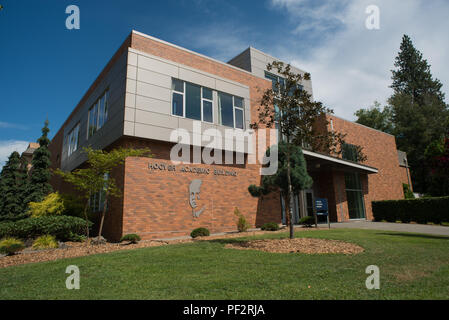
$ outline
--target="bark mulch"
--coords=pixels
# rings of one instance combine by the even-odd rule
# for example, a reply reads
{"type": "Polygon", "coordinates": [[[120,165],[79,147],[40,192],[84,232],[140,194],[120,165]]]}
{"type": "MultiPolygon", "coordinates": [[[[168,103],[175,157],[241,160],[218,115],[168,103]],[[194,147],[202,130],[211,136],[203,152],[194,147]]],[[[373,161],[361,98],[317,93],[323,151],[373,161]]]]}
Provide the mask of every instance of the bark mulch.
{"type": "MultiPolygon", "coordinates": [[[[267,231],[251,231],[239,233],[231,233],[220,235],[215,235],[207,237],[201,237],[194,239],[162,240],[144,240],[136,244],[116,243],[108,243],[97,245],[92,245],[86,246],[86,243],[74,242],[65,242],[62,248],[43,250],[32,250],[28,248],[12,256],[0,256],[0,268],[23,264],[57,260],[61,259],[85,256],[122,250],[129,250],[148,247],[163,246],[171,244],[188,243],[198,241],[204,241],[228,238],[233,238],[260,235],[268,233],[276,233],[285,232],[286,228],[275,232],[267,231]]],[[[312,232],[318,229],[296,229],[296,231],[312,232]]],[[[239,249],[250,249],[240,246],[239,249]]],[[[270,241],[277,241],[275,240],[267,240],[270,241]]]]}
{"type": "Polygon", "coordinates": [[[251,241],[226,244],[224,248],[228,248],[244,250],[257,250],[278,253],[294,253],[317,254],[339,253],[344,254],[357,254],[363,252],[363,248],[357,245],[337,240],[333,240],[309,238],[296,238],[294,239],[275,239],[253,240],[251,241]]]}

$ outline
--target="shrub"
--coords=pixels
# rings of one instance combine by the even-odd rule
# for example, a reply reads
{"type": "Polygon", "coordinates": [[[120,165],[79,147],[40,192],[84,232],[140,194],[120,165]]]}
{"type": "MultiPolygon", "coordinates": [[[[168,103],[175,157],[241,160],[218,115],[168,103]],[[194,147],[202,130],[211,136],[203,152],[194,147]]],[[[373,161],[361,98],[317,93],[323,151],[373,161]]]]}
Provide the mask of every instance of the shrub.
{"type": "Polygon", "coordinates": [[[240,212],[238,208],[236,207],[234,211],[234,215],[235,215],[238,217],[237,226],[239,232],[244,232],[248,230],[249,229],[249,225],[246,219],[240,212]]]}
{"type": "Polygon", "coordinates": [[[12,255],[19,251],[23,250],[25,247],[23,242],[17,239],[8,237],[10,238],[6,238],[1,241],[0,242],[0,253],[8,255],[12,255]]]}
{"type": "Polygon", "coordinates": [[[59,245],[55,237],[50,235],[43,235],[45,236],[38,237],[33,243],[32,248],[35,249],[44,249],[57,248],[60,246],[59,245]]]}
{"type": "Polygon", "coordinates": [[[140,236],[139,236],[136,234],[127,234],[122,237],[121,236],[120,242],[127,241],[134,244],[141,240],[140,236]]]}
{"type": "Polygon", "coordinates": [[[54,192],[56,193],[51,193],[46,196],[41,202],[30,202],[29,207],[32,217],[53,216],[62,215],[65,209],[64,206],[64,202],[62,198],[58,192],[54,192]]]}
{"type": "Polygon", "coordinates": [[[277,223],[273,222],[268,222],[270,223],[266,223],[262,225],[261,230],[268,231],[275,231],[279,230],[279,225],[277,223]]]}
{"type": "Polygon", "coordinates": [[[193,239],[194,238],[201,236],[209,236],[210,234],[209,230],[205,228],[200,227],[193,230],[190,235],[193,239]]]}
{"type": "Polygon", "coordinates": [[[49,216],[59,216],[64,215],[77,216],[81,217],[83,212],[83,205],[79,198],[75,196],[71,195],[62,195],[57,192],[48,194],[43,201],[39,202],[30,202],[29,207],[32,218],[38,217],[49,216]]]}
{"type": "Polygon", "coordinates": [[[405,223],[414,222],[425,224],[429,222],[440,224],[443,222],[449,222],[449,197],[440,197],[438,198],[424,198],[405,200],[398,200],[376,201],[372,201],[372,210],[375,221],[380,221],[384,220],[388,222],[394,222],[399,220],[405,223]]]}
{"type": "Polygon", "coordinates": [[[315,224],[315,220],[313,216],[305,216],[299,220],[299,224],[300,224],[306,227],[312,227],[313,224],[315,224]]]}
{"type": "MultiPolygon", "coordinates": [[[[14,237],[24,239],[38,237],[44,235],[52,235],[56,237],[56,239],[64,241],[72,239],[73,235],[81,235],[85,234],[86,221],[80,218],[68,216],[43,216],[45,217],[30,218],[14,222],[8,222],[0,223],[0,237],[14,237]]],[[[89,222],[89,226],[91,226],[92,222],[89,222]]]]}
{"type": "Polygon", "coordinates": [[[415,197],[408,184],[403,183],[403,189],[404,195],[404,199],[415,199],[415,197]]]}

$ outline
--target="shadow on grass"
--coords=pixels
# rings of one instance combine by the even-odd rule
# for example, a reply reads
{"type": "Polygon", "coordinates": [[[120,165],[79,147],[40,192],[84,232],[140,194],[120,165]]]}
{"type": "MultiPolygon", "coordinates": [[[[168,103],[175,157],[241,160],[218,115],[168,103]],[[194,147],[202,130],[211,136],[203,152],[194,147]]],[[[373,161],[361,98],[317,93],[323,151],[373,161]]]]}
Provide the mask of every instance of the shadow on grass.
{"type": "Polygon", "coordinates": [[[381,235],[396,236],[411,237],[428,239],[447,240],[449,240],[449,237],[447,236],[430,235],[424,234],[405,233],[392,233],[385,232],[377,234],[381,235]]]}

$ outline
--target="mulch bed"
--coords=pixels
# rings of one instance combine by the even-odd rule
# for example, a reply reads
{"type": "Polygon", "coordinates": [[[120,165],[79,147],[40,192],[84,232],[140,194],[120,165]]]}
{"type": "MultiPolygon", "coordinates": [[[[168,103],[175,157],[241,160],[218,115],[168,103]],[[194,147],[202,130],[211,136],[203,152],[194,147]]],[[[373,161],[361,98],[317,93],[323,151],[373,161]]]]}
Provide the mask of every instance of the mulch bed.
{"type": "MultiPolygon", "coordinates": [[[[268,233],[278,233],[285,232],[286,228],[275,232],[267,231],[253,231],[238,233],[232,233],[221,235],[217,235],[206,237],[201,237],[194,239],[166,240],[143,240],[136,244],[116,243],[108,243],[97,245],[92,245],[86,246],[86,243],[74,242],[65,242],[63,248],[43,250],[32,250],[28,248],[14,255],[0,257],[0,268],[17,265],[40,262],[57,260],[61,259],[85,256],[122,250],[130,250],[140,248],[162,246],[171,244],[188,243],[199,241],[204,241],[229,238],[233,238],[260,235],[268,233]]],[[[297,229],[294,231],[312,232],[318,229],[297,229]]],[[[252,249],[248,247],[242,247],[242,245],[234,244],[239,249],[252,249]]],[[[270,251],[273,252],[290,252],[295,250],[293,248],[289,251],[270,251]]],[[[280,240],[256,240],[259,241],[266,241],[271,242],[280,240]]],[[[254,243],[254,241],[246,242],[247,243],[254,243]]]]}
{"type": "Polygon", "coordinates": [[[333,240],[309,238],[297,238],[293,239],[271,239],[257,240],[228,244],[224,247],[227,248],[246,250],[258,250],[267,252],[282,253],[294,253],[317,254],[327,254],[331,253],[350,254],[357,254],[363,252],[363,248],[357,245],[337,240],[333,240]]]}

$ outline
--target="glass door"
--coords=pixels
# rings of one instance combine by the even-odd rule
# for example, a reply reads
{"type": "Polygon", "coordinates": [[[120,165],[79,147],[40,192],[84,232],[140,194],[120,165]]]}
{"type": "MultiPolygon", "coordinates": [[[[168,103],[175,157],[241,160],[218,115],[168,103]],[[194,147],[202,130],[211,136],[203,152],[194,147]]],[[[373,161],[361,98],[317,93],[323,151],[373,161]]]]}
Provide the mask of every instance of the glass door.
{"type": "Polygon", "coordinates": [[[350,219],[365,219],[365,213],[363,192],[360,180],[359,173],[345,173],[345,186],[347,198],[347,202],[349,214],[350,219]]]}

